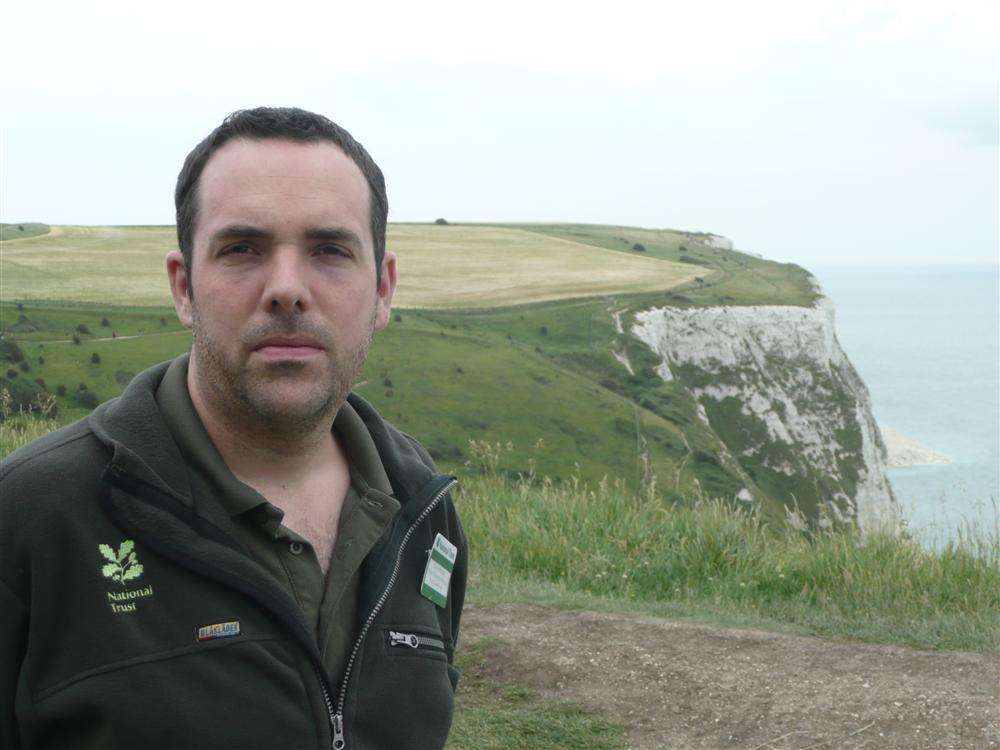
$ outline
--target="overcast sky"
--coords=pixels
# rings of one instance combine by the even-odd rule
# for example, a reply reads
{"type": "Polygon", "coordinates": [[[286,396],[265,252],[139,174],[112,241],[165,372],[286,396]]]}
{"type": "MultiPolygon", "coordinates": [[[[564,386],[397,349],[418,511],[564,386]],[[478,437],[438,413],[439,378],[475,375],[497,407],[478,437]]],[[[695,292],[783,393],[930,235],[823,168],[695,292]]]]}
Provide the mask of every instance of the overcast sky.
{"type": "Polygon", "coordinates": [[[299,106],[321,112],[348,128],[366,146],[387,174],[391,221],[573,221],[710,231],[730,237],[739,248],[810,266],[838,264],[996,263],[998,239],[998,3],[914,1],[748,2],[502,2],[257,3],[247,2],[93,3],[12,0],[6,6],[0,36],[4,70],[1,220],[93,224],[172,224],[174,180],[186,153],[233,109],[263,104],[299,106]]]}

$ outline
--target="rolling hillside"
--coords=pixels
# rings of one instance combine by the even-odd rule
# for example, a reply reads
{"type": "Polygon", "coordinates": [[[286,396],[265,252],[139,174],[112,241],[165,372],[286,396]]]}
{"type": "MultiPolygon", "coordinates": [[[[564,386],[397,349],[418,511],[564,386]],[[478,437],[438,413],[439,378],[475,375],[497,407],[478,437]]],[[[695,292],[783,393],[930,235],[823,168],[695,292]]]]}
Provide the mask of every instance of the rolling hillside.
{"type": "MultiPolygon", "coordinates": [[[[699,495],[734,498],[750,481],[713,426],[699,417],[698,404],[682,381],[664,381],[655,371],[659,357],[627,332],[635,313],[655,305],[688,308],[718,305],[811,305],[818,297],[804,269],[713,246],[711,234],[583,225],[403,225],[391,225],[387,243],[400,256],[400,282],[393,322],[376,338],[365,373],[356,389],[399,426],[419,436],[444,469],[460,469],[469,457],[469,440],[511,443],[502,453],[501,470],[596,482],[605,476],[621,477],[634,487],[655,477],[662,495],[679,502],[699,495]]],[[[162,258],[174,245],[173,227],[54,227],[49,234],[4,243],[0,313],[7,384],[26,400],[31,389],[55,393],[61,424],[86,415],[90,404],[116,396],[135,372],[187,350],[190,340],[171,307],[162,258]]],[[[783,515],[784,501],[779,492],[754,490],[767,515],[783,515]]]]}

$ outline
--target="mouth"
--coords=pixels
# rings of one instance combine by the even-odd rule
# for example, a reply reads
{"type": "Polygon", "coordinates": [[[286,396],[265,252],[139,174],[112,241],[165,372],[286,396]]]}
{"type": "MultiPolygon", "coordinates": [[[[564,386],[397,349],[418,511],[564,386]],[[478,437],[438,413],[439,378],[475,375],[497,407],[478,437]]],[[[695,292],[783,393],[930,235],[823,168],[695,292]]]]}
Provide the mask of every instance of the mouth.
{"type": "Polygon", "coordinates": [[[307,346],[267,345],[255,349],[254,353],[258,354],[267,359],[305,359],[319,355],[323,350],[317,347],[307,346]]]}
{"type": "Polygon", "coordinates": [[[257,345],[253,352],[267,359],[307,359],[318,355],[324,350],[318,343],[310,339],[274,337],[266,340],[257,345]]]}

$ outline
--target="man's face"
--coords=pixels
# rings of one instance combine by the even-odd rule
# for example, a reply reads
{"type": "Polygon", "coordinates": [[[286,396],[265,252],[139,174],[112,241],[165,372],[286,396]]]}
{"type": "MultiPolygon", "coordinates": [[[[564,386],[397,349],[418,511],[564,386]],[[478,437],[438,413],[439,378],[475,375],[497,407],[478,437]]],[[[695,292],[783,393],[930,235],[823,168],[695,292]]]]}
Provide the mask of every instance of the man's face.
{"type": "Polygon", "coordinates": [[[170,253],[167,262],[178,316],[193,332],[192,369],[200,393],[219,408],[255,418],[278,429],[308,428],[327,417],[340,405],[362,369],[374,331],[386,327],[395,280],[395,257],[387,251],[378,287],[369,217],[369,187],[359,168],[337,146],[329,142],[305,143],[274,139],[258,141],[239,139],[228,142],[211,156],[200,178],[192,258],[195,295],[191,301],[180,253],[170,253]]]}

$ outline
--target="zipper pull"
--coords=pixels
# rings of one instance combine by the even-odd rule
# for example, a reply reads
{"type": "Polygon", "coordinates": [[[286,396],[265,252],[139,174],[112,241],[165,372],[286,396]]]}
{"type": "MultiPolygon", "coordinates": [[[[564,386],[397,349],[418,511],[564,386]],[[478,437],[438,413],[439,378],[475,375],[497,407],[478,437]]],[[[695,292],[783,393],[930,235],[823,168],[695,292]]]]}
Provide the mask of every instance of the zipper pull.
{"type": "Polygon", "coordinates": [[[419,647],[419,640],[416,635],[393,631],[389,631],[390,641],[390,646],[408,646],[415,649],[419,647]]]}
{"type": "Polygon", "coordinates": [[[346,746],[343,729],[342,714],[337,714],[332,717],[333,731],[334,738],[333,741],[332,746],[334,750],[343,750],[346,746]]]}

